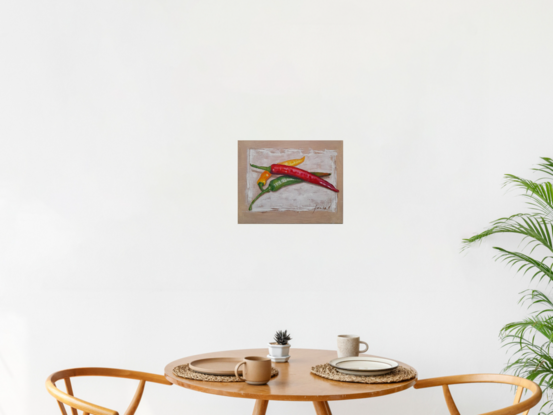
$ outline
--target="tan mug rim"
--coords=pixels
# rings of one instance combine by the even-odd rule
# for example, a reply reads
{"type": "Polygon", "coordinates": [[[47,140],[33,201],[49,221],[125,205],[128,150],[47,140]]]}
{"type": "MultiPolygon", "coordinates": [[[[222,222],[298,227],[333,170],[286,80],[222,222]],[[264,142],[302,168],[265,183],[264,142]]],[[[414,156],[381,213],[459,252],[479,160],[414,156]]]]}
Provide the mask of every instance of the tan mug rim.
{"type": "Polygon", "coordinates": [[[250,361],[269,361],[272,359],[262,356],[248,356],[243,358],[245,359],[243,360],[250,361]]]}

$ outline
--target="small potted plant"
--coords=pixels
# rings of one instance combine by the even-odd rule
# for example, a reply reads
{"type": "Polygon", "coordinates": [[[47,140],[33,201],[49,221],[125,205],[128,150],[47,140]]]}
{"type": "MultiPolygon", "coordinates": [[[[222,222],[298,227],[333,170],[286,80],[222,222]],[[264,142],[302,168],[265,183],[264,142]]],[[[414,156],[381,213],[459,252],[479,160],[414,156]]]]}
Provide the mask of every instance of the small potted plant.
{"type": "Polygon", "coordinates": [[[290,358],[289,352],[290,346],[289,341],[292,339],[289,333],[285,330],[283,331],[277,331],[274,336],[274,342],[269,343],[269,354],[271,358],[275,361],[286,361],[290,358]]]}

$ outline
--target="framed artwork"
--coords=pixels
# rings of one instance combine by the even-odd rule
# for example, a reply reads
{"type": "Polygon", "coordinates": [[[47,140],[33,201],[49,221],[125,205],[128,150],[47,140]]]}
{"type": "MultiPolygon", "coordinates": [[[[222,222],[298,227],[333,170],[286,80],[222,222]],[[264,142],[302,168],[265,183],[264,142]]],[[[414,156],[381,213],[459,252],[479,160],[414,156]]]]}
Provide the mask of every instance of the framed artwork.
{"type": "Polygon", "coordinates": [[[238,224],[343,224],[343,141],[238,141],[238,224]]]}

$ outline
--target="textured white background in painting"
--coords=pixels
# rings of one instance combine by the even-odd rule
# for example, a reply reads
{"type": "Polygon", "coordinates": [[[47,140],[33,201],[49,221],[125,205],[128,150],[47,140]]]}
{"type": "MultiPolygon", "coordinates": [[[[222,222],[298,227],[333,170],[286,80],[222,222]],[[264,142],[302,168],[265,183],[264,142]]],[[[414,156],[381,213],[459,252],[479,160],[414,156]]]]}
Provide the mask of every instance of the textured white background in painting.
{"type": "MultiPolygon", "coordinates": [[[[461,239],[483,229],[490,220],[525,209],[524,201],[502,188],[504,172],[536,178],[530,169],[541,156],[553,156],[553,1],[528,0],[277,0],[1,0],[0,15],[0,415],[61,414],[43,384],[49,372],[70,367],[107,366],[161,373],[169,361],[188,355],[228,348],[264,347],[276,329],[289,329],[293,335],[292,348],[334,348],[337,333],[357,333],[370,344],[370,352],[405,361],[418,368],[421,378],[453,374],[501,371],[509,355],[497,338],[501,326],[529,314],[518,302],[520,292],[532,286],[527,278],[492,260],[495,245],[515,250],[520,239],[499,235],[460,255],[461,239]],[[344,225],[237,225],[237,140],[276,140],[344,140],[344,225]]],[[[174,386],[147,385],[138,415],[251,415],[254,401],[199,393],[174,386]]],[[[329,403],[334,415],[431,415],[448,413],[440,388],[408,391],[372,399],[329,403]]],[[[136,381],[76,379],[73,386],[78,395],[123,413],[133,395],[136,381]]],[[[507,386],[459,386],[451,388],[462,413],[482,414],[511,404],[514,392],[507,386]]],[[[268,415],[315,415],[310,403],[270,402],[268,415]]]]}
{"type": "MultiPolygon", "coordinates": [[[[329,149],[324,151],[289,149],[248,149],[248,161],[247,186],[246,190],[248,206],[260,192],[257,181],[262,171],[249,166],[250,163],[260,166],[265,166],[293,159],[299,159],[305,156],[305,161],[296,167],[312,172],[327,172],[332,174],[323,178],[336,186],[337,180],[336,158],[337,152],[329,149]]],[[[253,205],[252,210],[260,212],[274,210],[310,211],[319,210],[334,212],[337,206],[337,193],[317,185],[304,182],[284,187],[276,192],[269,192],[260,197],[253,205]]],[[[273,175],[267,182],[266,188],[270,181],[281,176],[273,175]]]]}

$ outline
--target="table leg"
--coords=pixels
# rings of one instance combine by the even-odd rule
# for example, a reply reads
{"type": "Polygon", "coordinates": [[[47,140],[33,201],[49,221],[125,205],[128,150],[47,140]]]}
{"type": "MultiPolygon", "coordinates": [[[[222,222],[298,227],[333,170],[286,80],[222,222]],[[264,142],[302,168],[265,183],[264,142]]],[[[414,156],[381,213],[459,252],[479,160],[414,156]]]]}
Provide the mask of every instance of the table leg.
{"type": "Polygon", "coordinates": [[[253,415],[265,415],[268,405],[269,401],[265,400],[256,400],[253,412],[253,415]]]}
{"type": "Polygon", "coordinates": [[[313,403],[315,408],[316,414],[319,415],[332,415],[328,402],[324,401],[314,401],[313,403]]]}

